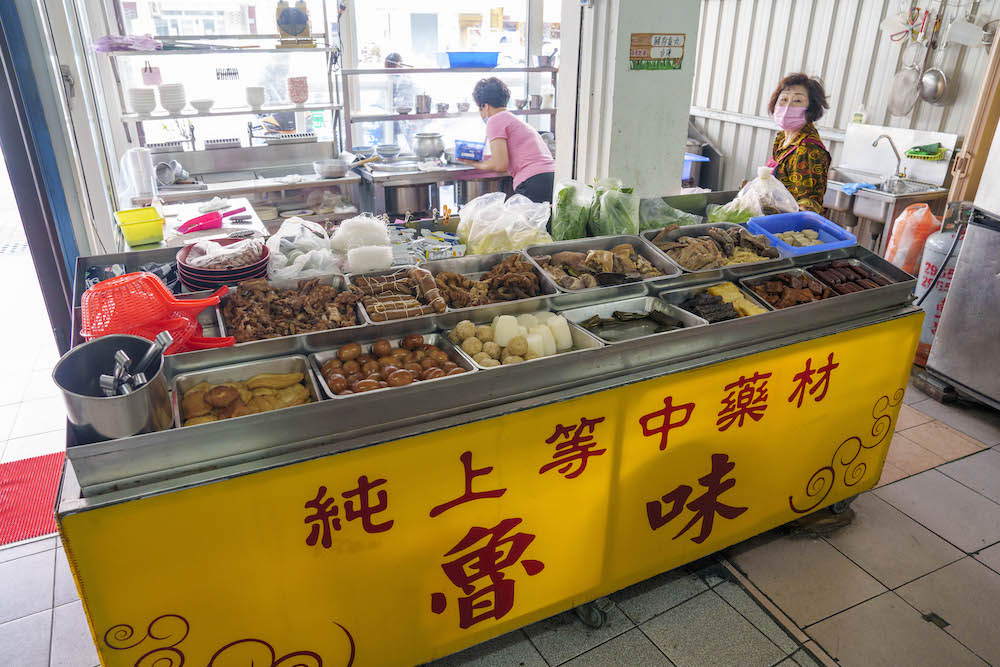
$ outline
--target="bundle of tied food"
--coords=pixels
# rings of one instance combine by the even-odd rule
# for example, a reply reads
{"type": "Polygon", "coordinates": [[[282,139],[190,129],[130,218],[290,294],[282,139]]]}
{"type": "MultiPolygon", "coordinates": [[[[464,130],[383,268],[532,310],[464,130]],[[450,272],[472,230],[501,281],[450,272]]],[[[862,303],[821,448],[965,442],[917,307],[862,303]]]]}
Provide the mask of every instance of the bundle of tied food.
{"type": "Polygon", "coordinates": [[[507,315],[499,316],[489,325],[477,325],[468,320],[460,322],[449,335],[449,339],[456,344],[480,366],[486,368],[515,364],[565,352],[573,348],[572,333],[565,318],[546,311],[516,316],[507,315]]]}
{"type": "Polygon", "coordinates": [[[779,309],[829,298],[834,295],[832,290],[803,272],[790,272],[784,272],[755,283],[751,285],[751,289],[760,297],[772,306],[779,309]]]}
{"type": "Polygon", "coordinates": [[[721,322],[747,316],[757,315],[767,313],[765,309],[749,300],[737,286],[730,282],[715,285],[697,294],[681,303],[680,307],[699,316],[711,323],[721,322]]]}
{"type": "Polygon", "coordinates": [[[321,374],[331,392],[336,395],[345,396],[385,388],[401,387],[417,382],[465,373],[466,369],[460,366],[440,347],[426,343],[423,335],[411,334],[401,340],[398,347],[394,347],[387,339],[380,339],[373,342],[367,352],[357,343],[351,343],[338,349],[336,358],[326,361],[321,368],[321,374]]]}
{"type": "Polygon", "coordinates": [[[671,232],[681,228],[672,224],[664,229],[651,241],[686,270],[695,271],[719,268],[728,265],[757,262],[778,258],[779,254],[763,234],[754,235],[742,227],[720,228],[711,226],[703,236],[679,236],[672,238],[671,232]]]}
{"type": "Polygon", "coordinates": [[[441,272],[434,278],[441,295],[451,308],[465,308],[524,299],[540,295],[541,291],[538,277],[533,266],[520,255],[511,255],[474,280],[456,272],[441,272]]]}
{"type": "Polygon", "coordinates": [[[535,259],[544,271],[549,274],[558,285],[568,290],[577,290],[610,285],[617,285],[663,276],[662,272],[657,269],[645,258],[638,253],[633,245],[624,243],[607,250],[591,250],[586,253],[567,251],[559,252],[549,256],[540,256],[535,259]]]}
{"type": "Polygon", "coordinates": [[[370,319],[376,322],[380,322],[445,312],[447,305],[431,273],[423,268],[409,268],[384,276],[353,276],[350,290],[360,298],[370,319]]]}
{"type": "Polygon", "coordinates": [[[222,309],[222,316],[228,333],[239,343],[359,325],[354,305],[362,299],[355,293],[348,291],[339,292],[330,285],[321,283],[320,279],[301,281],[295,289],[275,289],[264,279],[241,282],[235,292],[228,297],[222,309]]]}
{"type": "Polygon", "coordinates": [[[309,389],[303,384],[304,376],[301,372],[284,374],[261,374],[244,381],[214,384],[203,382],[185,392],[180,402],[183,421],[185,427],[306,404],[312,401],[309,389]]]}

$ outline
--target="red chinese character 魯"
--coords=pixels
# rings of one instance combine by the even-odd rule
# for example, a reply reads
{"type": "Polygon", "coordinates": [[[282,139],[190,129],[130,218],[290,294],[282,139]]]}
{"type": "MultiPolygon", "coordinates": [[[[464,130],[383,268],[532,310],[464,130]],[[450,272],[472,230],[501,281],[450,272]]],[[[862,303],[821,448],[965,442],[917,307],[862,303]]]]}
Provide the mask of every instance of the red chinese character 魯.
{"type": "Polygon", "coordinates": [[[801,408],[807,387],[809,387],[809,394],[814,395],[818,390],[820,395],[814,396],[814,402],[821,402],[828,392],[831,374],[834,369],[838,368],[840,364],[833,361],[834,353],[829,353],[826,364],[818,369],[811,369],[812,358],[808,358],[804,370],[796,374],[793,379],[797,384],[792,394],[788,399],[788,403],[797,400],[796,407],[801,408]],[[816,373],[820,373],[819,379],[814,383],[813,377],[816,373]]]}
{"type": "MultiPolygon", "coordinates": [[[[534,576],[544,570],[544,563],[537,560],[519,560],[536,536],[522,532],[506,536],[523,521],[519,518],[504,519],[492,528],[472,527],[456,546],[446,553],[445,558],[466,552],[441,566],[448,579],[465,594],[458,599],[459,624],[462,630],[489,618],[500,619],[512,610],[515,600],[515,580],[505,576],[504,570],[519,562],[529,576],[534,576]]],[[[447,606],[447,597],[439,592],[431,595],[431,610],[437,614],[443,613],[447,606]]]]}
{"type": "Polygon", "coordinates": [[[639,420],[644,436],[648,437],[656,435],[660,436],[659,450],[664,450],[667,446],[670,429],[678,428],[687,424],[691,417],[696,403],[673,405],[673,396],[668,396],[663,401],[664,407],[660,410],[642,416],[639,420]],[[674,422],[673,417],[674,412],[684,412],[683,416],[674,422]],[[650,426],[654,419],[662,419],[659,425],[650,426]]]}
{"type": "Polygon", "coordinates": [[[434,507],[430,512],[430,517],[433,518],[452,508],[470,501],[489,498],[498,498],[506,494],[506,489],[474,492],[472,488],[472,482],[476,477],[487,475],[493,471],[493,467],[489,466],[484,468],[476,469],[472,468],[472,451],[467,451],[459,456],[464,468],[464,485],[465,489],[462,495],[455,499],[434,507]]]}
{"type": "Polygon", "coordinates": [[[691,538],[694,543],[702,544],[711,534],[716,514],[730,521],[747,511],[748,507],[736,507],[720,502],[719,496],[736,486],[736,479],[722,480],[735,468],[735,463],[729,461],[727,454],[713,454],[711,458],[711,472],[698,480],[699,484],[707,489],[702,495],[690,502],[687,501],[693,490],[689,485],[681,485],[658,500],[651,501],[646,503],[647,518],[651,529],[655,531],[679,516],[685,507],[694,513],[693,517],[672,539],[677,540],[700,520],[701,526],[699,534],[691,538]],[[671,507],[667,513],[663,513],[663,503],[671,507]]]}
{"type": "Polygon", "coordinates": [[[745,418],[749,416],[753,421],[760,421],[767,407],[767,379],[771,377],[771,373],[755,373],[749,379],[742,375],[738,381],[728,385],[723,389],[730,393],[721,401],[723,408],[718,415],[717,425],[720,432],[726,430],[738,421],[738,428],[743,426],[745,418]]]}
{"type": "Polygon", "coordinates": [[[552,444],[561,439],[566,440],[556,445],[556,450],[552,457],[554,461],[546,464],[540,469],[539,475],[555,468],[568,479],[572,479],[580,475],[585,469],[589,458],[602,455],[607,449],[594,449],[597,444],[593,436],[596,426],[606,420],[602,417],[597,419],[582,418],[580,424],[568,426],[557,425],[554,434],[546,440],[546,444],[552,444]]]}

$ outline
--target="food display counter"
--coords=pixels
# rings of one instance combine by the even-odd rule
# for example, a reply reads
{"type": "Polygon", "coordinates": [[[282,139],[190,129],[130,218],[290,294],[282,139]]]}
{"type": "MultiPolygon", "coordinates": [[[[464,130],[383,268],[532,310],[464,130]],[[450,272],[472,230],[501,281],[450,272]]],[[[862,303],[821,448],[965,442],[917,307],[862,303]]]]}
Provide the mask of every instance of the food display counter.
{"type": "MultiPolygon", "coordinates": [[[[528,252],[513,261],[537,280],[527,298],[462,308],[451,293],[442,312],[311,333],[165,357],[164,373],[175,389],[175,405],[202,379],[262,387],[297,368],[313,401],[292,407],[183,427],[182,406],[171,429],[103,442],[76,444],[71,432],[58,510],[59,529],[103,665],[192,664],[410,665],[428,661],[598,598],[822,508],[848,500],[878,483],[919,335],[923,312],[909,305],[915,279],[859,246],[701,272],[683,271],[641,237],[629,237],[663,269],[661,277],[574,291],[558,287],[528,252]],[[435,359],[455,373],[353,394],[332,393],[326,380],[370,352],[382,361],[435,359]],[[675,318],[672,329],[613,343],[586,330],[587,321],[654,309],[675,318]],[[689,311],[691,293],[731,294],[734,289],[751,308],[715,324],[689,311]],[[835,294],[813,271],[845,284],[851,265],[888,283],[835,294]],[[551,356],[540,346],[546,327],[566,337],[551,356]],[[791,303],[780,300],[804,289],[827,298],[791,303]]],[[[463,275],[476,299],[476,283],[497,259],[468,258],[421,264],[435,277],[463,275]]],[[[518,296],[507,283],[482,298],[518,296]]]]}

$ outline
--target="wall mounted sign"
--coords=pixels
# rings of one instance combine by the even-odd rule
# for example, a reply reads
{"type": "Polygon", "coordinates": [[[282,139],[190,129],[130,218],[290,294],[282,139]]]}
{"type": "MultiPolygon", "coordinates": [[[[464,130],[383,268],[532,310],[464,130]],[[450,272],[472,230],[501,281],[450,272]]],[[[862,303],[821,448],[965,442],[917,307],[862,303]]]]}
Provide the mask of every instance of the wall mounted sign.
{"type": "Polygon", "coordinates": [[[686,35],[680,34],[633,33],[631,37],[629,59],[629,70],[680,70],[682,65],[686,35]]]}

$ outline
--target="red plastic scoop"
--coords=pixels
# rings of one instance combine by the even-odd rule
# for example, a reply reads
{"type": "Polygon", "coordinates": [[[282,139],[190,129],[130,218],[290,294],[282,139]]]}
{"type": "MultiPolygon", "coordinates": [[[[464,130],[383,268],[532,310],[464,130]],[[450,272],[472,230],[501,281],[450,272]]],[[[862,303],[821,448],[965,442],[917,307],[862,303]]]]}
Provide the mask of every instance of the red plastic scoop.
{"type": "Polygon", "coordinates": [[[185,234],[191,232],[221,228],[223,218],[246,211],[246,207],[242,207],[225,213],[224,214],[217,211],[204,214],[191,219],[181,225],[178,229],[178,233],[185,234]]]}

